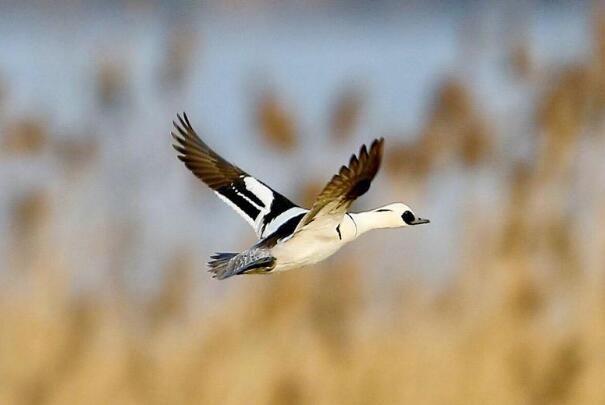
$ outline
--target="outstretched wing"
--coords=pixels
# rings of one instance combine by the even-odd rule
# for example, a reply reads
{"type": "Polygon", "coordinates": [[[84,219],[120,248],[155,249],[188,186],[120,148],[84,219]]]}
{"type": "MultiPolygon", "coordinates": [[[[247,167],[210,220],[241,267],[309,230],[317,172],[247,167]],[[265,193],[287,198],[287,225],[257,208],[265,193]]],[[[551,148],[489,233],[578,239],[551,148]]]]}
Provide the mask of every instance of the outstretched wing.
{"type": "Polygon", "coordinates": [[[362,146],[358,156],[353,155],[350,160],[348,166],[342,166],[338,174],[335,174],[316,199],[311,209],[302,219],[298,225],[296,230],[300,229],[311,222],[319,215],[336,214],[344,215],[354,200],[368,191],[372,181],[379,169],[383,153],[383,146],[384,140],[381,138],[373,141],[369,153],[365,145],[362,146]]]}
{"type": "Polygon", "coordinates": [[[206,184],[225,202],[243,217],[254,229],[258,237],[261,238],[271,233],[291,217],[307,211],[299,207],[283,196],[270,188],[262,182],[230,163],[215,152],[205,143],[201,140],[189,122],[187,115],[184,112],[182,117],[177,115],[179,123],[172,121],[177,132],[170,132],[176,143],[172,146],[179,153],[178,158],[200,179],[206,184]]]}

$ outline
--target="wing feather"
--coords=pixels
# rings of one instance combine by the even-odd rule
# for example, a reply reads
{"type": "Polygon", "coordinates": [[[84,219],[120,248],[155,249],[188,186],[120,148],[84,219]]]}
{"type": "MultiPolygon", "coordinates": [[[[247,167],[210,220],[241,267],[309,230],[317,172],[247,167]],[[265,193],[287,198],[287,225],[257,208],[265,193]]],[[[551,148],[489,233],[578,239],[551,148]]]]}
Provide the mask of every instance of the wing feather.
{"type": "Polygon", "coordinates": [[[383,154],[383,146],[384,140],[381,138],[373,141],[368,152],[366,145],[362,146],[358,155],[352,155],[349,162],[348,166],[342,166],[337,174],[335,174],[316,199],[311,209],[300,222],[296,230],[298,230],[311,222],[316,216],[326,214],[340,214],[344,215],[355,199],[367,192],[373,179],[379,170],[383,154]]]}
{"type": "Polygon", "coordinates": [[[291,215],[302,209],[283,196],[272,189],[262,182],[220,156],[205,143],[201,139],[191,125],[187,116],[184,112],[183,115],[177,115],[178,121],[172,121],[175,129],[171,134],[175,142],[173,146],[178,153],[178,157],[193,174],[214,190],[217,195],[247,221],[255,230],[259,237],[266,236],[267,232],[275,227],[273,220],[283,220],[283,213],[292,209],[291,215]]]}

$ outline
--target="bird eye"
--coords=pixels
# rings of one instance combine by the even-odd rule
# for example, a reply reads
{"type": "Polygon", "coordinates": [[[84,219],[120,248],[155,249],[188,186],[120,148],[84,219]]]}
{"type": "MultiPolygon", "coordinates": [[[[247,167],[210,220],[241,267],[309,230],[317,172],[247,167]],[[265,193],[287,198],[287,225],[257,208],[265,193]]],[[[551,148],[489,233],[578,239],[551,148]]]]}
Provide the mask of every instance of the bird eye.
{"type": "Polygon", "coordinates": [[[402,215],[402,219],[405,223],[409,225],[414,221],[415,221],[415,217],[413,213],[411,211],[407,210],[402,215]]]}

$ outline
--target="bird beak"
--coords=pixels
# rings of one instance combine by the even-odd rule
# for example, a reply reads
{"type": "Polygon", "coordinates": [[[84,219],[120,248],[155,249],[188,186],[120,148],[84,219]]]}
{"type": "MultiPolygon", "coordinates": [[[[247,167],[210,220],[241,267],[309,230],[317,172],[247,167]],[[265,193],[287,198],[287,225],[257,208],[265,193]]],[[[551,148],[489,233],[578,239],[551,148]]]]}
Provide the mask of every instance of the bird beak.
{"type": "Polygon", "coordinates": [[[430,220],[428,219],[418,218],[409,224],[414,225],[416,225],[430,223],[430,220]]]}

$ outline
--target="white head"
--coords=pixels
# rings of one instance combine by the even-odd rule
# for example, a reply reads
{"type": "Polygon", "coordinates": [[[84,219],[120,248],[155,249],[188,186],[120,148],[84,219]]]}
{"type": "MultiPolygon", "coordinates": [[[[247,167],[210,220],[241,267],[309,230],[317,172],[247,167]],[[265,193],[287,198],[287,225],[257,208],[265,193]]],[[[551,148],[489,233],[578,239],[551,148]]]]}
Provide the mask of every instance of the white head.
{"type": "Polygon", "coordinates": [[[424,219],[417,216],[410,207],[402,203],[393,203],[373,210],[377,215],[384,216],[384,220],[379,221],[387,227],[392,228],[416,225],[425,224],[431,222],[427,219],[424,219]]]}
{"type": "Polygon", "coordinates": [[[429,220],[417,217],[411,209],[406,205],[402,203],[394,203],[369,211],[358,213],[352,213],[347,215],[352,219],[354,238],[358,237],[364,233],[374,229],[395,228],[429,223],[429,220]]]}

